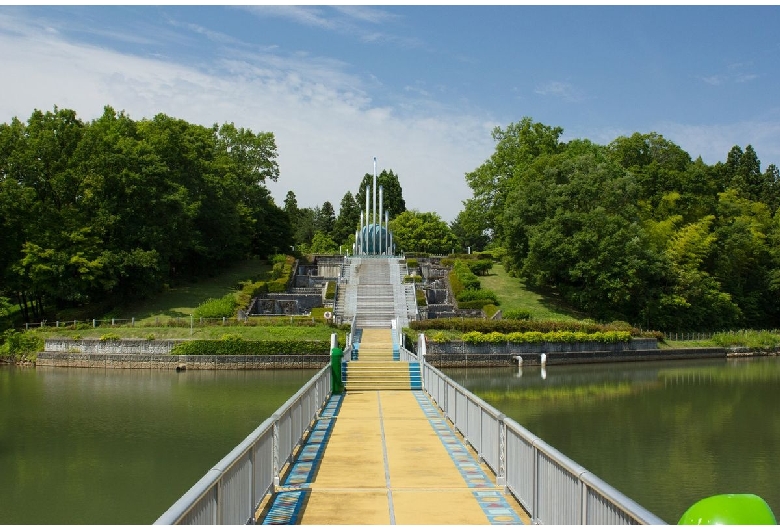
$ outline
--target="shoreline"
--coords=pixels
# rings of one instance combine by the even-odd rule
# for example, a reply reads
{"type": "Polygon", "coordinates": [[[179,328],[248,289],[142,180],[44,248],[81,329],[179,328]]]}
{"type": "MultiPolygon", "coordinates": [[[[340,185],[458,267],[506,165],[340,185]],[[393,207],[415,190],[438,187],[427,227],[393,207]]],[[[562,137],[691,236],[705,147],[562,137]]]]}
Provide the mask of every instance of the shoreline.
{"type": "MultiPolygon", "coordinates": [[[[330,362],[329,354],[305,355],[249,355],[227,356],[203,355],[181,355],[138,353],[106,353],[40,352],[35,362],[25,361],[14,363],[2,362],[6,364],[20,366],[44,366],[77,368],[126,369],[191,370],[227,369],[240,370],[321,368],[330,362]]],[[[652,361],[657,360],[678,360],[711,358],[738,359],[772,356],[777,356],[779,352],[755,350],[718,348],[678,348],[672,349],[637,350],[620,352],[608,351],[557,352],[545,354],[545,365],[554,365],[652,361]]],[[[438,368],[459,367],[488,367],[519,366],[518,357],[522,358],[522,366],[542,366],[541,353],[507,354],[485,353],[437,353],[426,355],[426,362],[438,368]]]]}

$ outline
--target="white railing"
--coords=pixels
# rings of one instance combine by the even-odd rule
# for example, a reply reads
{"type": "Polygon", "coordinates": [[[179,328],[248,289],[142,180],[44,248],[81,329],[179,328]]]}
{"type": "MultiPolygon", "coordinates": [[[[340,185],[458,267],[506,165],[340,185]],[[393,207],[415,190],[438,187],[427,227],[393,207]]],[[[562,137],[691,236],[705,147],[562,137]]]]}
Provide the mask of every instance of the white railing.
{"type": "Polygon", "coordinates": [[[316,419],[330,396],[331,370],[329,365],[321,370],[293,396],[209,471],[161,516],[154,524],[239,524],[254,523],[255,513],[265,495],[272,492],[274,487],[279,485],[280,472],[286,463],[291,462],[293,451],[316,419]]]}
{"type": "MultiPolygon", "coordinates": [[[[609,485],[502,413],[479,398],[424,361],[424,353],[421,360],[424,388],[444,414],[495,475],[497,484],[505,486],[529,514],[534,524],[666,524],[664,521],[609,485]]],[[[401,355],[410,357],[415,355],[409,352],[401,355]]]]}

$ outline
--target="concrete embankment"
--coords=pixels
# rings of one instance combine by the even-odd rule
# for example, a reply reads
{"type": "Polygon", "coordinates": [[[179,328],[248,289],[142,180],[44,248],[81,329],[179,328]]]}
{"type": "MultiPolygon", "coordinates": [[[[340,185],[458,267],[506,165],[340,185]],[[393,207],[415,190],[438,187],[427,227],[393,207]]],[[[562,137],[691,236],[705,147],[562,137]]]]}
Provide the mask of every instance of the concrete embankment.
{"type": "Polygon", "coordinates": [[[57,339],[46,339],[43,352],[38,354],[36,366],[48,366],[94,368],[157,369],[269,369],[292,368],[320,368],[328,363],[330,359],[328,352],[318,355],[239,355],[233,356],[217,355],[170,355],[172,348],[183,340],[136,340],[102,341],[94,339],[77,340],[57,339]]]}
{"type": "Polygon", "coordinates": [[[42,352],[37,356],[36,366],[45,366],[92,368],[155,369],[201,370],[206,369],[227,369],[234,370],[249,369],[320,368],[326,365],[330,359],[329,355],[285,355],[197,356],[183,356],[164,354],[128,353],[119,354],[109,353],[78,353],[42,352]]]}

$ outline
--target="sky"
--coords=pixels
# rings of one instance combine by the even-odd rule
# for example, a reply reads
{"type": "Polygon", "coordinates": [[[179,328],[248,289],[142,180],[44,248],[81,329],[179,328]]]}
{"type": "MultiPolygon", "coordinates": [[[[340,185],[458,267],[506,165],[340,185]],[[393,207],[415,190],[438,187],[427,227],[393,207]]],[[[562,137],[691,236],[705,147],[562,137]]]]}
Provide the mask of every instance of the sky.
{"type": "Polygon", "coordinates": [[[275,134],[280,172],[278,182],[267,185],[280,206],[288,190],[295,192],[300,207],[317,207],[329,200],[336,209],[347,190],[355,194],[364,174],[387,169],[398,175],[408,209],[437,212],[446,222],[454,220],[471,191],[464,178],[494,153],[492,130],[528,118],[546,125],[563,127],[563,141],[581,137],[605,145],[622,135],[657,132],[710,165],[724,160],[731,147],[753,145],[764,167],[780,161],[780,6],[640,5],[344,5],[336,7],[324,5],[127,5],[0,5],[0,123],[28,119],[34,109],[72,108],[84,122],[98,118],[107,104],[138,121],[160,113],[207,126],[224,123],[275,134]]]}

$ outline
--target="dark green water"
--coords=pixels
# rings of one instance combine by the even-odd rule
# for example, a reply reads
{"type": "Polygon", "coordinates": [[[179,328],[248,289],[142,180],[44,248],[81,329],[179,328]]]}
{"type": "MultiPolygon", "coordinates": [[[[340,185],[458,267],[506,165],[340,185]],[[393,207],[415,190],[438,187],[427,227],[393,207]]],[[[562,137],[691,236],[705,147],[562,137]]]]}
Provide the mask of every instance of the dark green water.
{"type": "Polygon", "coordinates": [[[270,415],[315,374],[317,370],[205,371],[98,370],[44,367],[19,369],[0,365],[0,525],[21,524],[151,524],[216,463],[270,415]]]}
{"type": "Polygon", "coordinates": [[[761,496],[780,516],[780,358],[757,358],[737,360],[715,360],[549,366],[543,379],[540,367],[526,367],[518,378],[518,368],[498,369],[447,369],[448,375],[563,453],[669,523],[675,524],[687,508],[700,499],[722,493],[751,493],[761,496]]]}

